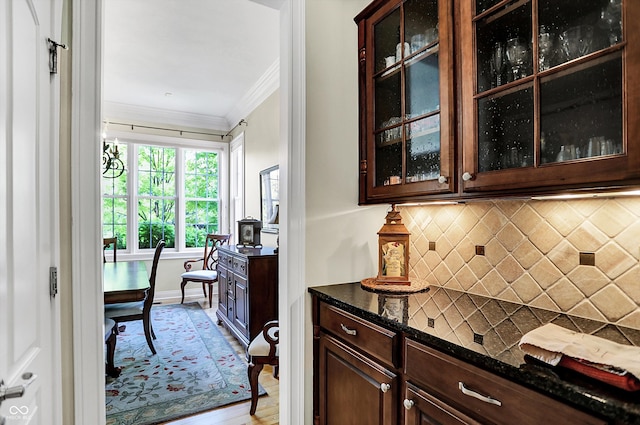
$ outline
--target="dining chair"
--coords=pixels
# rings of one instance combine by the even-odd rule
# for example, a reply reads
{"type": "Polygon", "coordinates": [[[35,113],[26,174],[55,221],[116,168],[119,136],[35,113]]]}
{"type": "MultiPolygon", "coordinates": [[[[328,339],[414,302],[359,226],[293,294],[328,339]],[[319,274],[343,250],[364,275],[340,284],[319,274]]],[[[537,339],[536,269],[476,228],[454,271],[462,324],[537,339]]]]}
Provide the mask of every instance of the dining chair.
{"type": "Polygon", "coordinates": [[[182,294],[181,305],[184,301],[185,293],[185,286],[190,282],[198,282],[202,283],[203,292],[206,300],[207,297],[206,286],[208,286],[209,292],[208,296],[209,306],[212,307],[212,302],[213,284],[218,281],[218,277],[216,268],[218,260],[218,247],[229,243],[231,235],[227,234],[207,234],[205,242],[203,258],[192,260],[188,260],[184,262],[184,267],[185,271],[182,275],[181,290],[182,294]],[[192,270],[193,264],[203,261],[202,270],[192,270]]]}
{"type": "Polygon", "coordinates": [[[251,391],[251,398],[250,415],[254,415],[257,407],[257,403],[259,394],[258,377],[265,364],[274,366],[274,377],[278,378],[279,358],[279,324],[278,320],[268,321],[264,326],[262,330],[250,343],[247,352],[249,356],[248,375],[251,391]]]}
{"type": "Polygon", "coordinates": [[[108,318],[104,318],[104,323],[103,328],[104,338],[106,346],[106,374],[111,377],[116,378],[120,375],[121,370],[114,365],[114,361],[116,345],[116,339],[117,329],[116,322],[112,319],[108,318]]]}
{"type": "Polygon", "coordinates": [[[113,245],[113,262],[117,262],[117,236],[113,237],[107,238],[103,238],[103,262],[106,263],[106,255],[105,253],[106,249],[113,245]]]}
{"type": "Polygon", "coordinates": [[[152,340],[156,338],[151,321],[151,312],[155,291],[156,278],[157,268],[161,252],[165,246],[165,241],[161,239],[156,246],[149,280],[150,286],[143,301],[113,304],[106,305],[105,308],[104,316],[112,319],[117,323],[142,320],[145,336],[149,347],[154,356],[156,353],[152,340]]]}

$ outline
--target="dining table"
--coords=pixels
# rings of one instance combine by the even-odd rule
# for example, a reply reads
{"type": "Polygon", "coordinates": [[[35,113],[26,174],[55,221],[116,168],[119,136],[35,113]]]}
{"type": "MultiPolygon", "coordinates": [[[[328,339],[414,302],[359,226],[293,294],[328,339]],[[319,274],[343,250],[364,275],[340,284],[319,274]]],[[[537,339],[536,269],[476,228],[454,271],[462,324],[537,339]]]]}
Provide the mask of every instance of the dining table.
{"type": "Polygon", "coordinates": [[[145,261],[127,261],[125,262],[111,262],[103,263],[103,281],[104,305],[111,304],[140,301],[144,300],[148,289],[150,288],[149,277],[146,266],[145,261]]]}

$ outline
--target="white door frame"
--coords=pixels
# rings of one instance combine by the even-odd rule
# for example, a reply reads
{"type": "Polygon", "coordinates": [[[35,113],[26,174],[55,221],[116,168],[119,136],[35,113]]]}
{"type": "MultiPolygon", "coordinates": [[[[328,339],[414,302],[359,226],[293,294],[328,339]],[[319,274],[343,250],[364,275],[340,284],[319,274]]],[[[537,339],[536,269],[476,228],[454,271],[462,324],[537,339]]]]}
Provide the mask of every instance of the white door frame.
{"type": "MultiPolygon", "coordinates": [[[[75,424],[105,424],[103,342],[101,337],[102,317],[95,313],[103,310],[103,295],[101,289],[101,275],[100,230],[100,154],[102,54],[103,0],[71,0],[73,4],[73,57],[71,153],[73,167],[71,171],[72,191],[72,263],[75,424]]],[[[311,372],[308,367],[311,355],[309,297],[306,291],[304,262],[305,254],[305,102],[305,0],[269,0],[280,7],[281,25],[281,141],[280,146],[281,178],[281,222],[280,229],[281,251],[279,308],[282,336],[281,343],[280,422],[284,424],[312,424],[311,393],[311,372]]]]}

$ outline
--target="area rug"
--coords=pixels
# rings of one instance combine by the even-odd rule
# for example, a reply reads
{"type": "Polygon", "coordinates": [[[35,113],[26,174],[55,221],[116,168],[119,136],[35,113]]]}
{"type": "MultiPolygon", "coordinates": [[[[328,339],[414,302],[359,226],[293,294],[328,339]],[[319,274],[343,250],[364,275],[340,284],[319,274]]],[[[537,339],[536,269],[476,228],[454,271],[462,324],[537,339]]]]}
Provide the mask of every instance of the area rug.
{"type": "MultiPolygon", "coordinates": [[[[106,401],[107,425],[151,425],[209,410],[225,405],[250,399],[251,393],[247,375],[247,365],[237,354],[198,303],[162,305],[152,307],[153,326],[157,339],[153,341],[158,355],[152,355],[145,339],[141,321],[125,323],[126,329],[118,335],[114,364],[123,370],[118,378],[107,377],[106,388],[106,401]]],[[[265,394],[264,389],[260,386],[260,394],[265,394]]]]}

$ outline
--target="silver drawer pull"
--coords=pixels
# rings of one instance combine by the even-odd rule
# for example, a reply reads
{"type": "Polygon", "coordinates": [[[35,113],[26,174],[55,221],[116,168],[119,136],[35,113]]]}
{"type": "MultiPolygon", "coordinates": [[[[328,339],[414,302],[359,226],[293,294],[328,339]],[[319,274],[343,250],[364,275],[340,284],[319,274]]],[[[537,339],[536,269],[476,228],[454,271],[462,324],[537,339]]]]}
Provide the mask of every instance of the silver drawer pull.
{"type": "Polygon", "coordinates": [[[410,410],[414,405],[415,404],[414,401],[407,399],[406,398],[403,402],[404,407],[406,410],[410,410]]]}
{"type": "Polygon", "coordinates": [[[381,391],[384,393],[386,393],[391,387],[392,386],[388,383],[382,383],[380,386],[381,391]]]}
{"type": "Polygon", "coordinates": [[[343,324],[341,323],[340,325],[342,330],[347,334],[350,335],[355,336],[357,333],[358,332],[354,329],[350,329],[343,324]]]}
{"type": "Polygon", "coordinates": [[[470,396],[480,400],[484,402],[498,406],[502,406],[502,402],[489,396],[485,396],[478,393],[467,388],[463,382],[459,382],[459,388],[462,393],[468,396],[470,396]]]}

